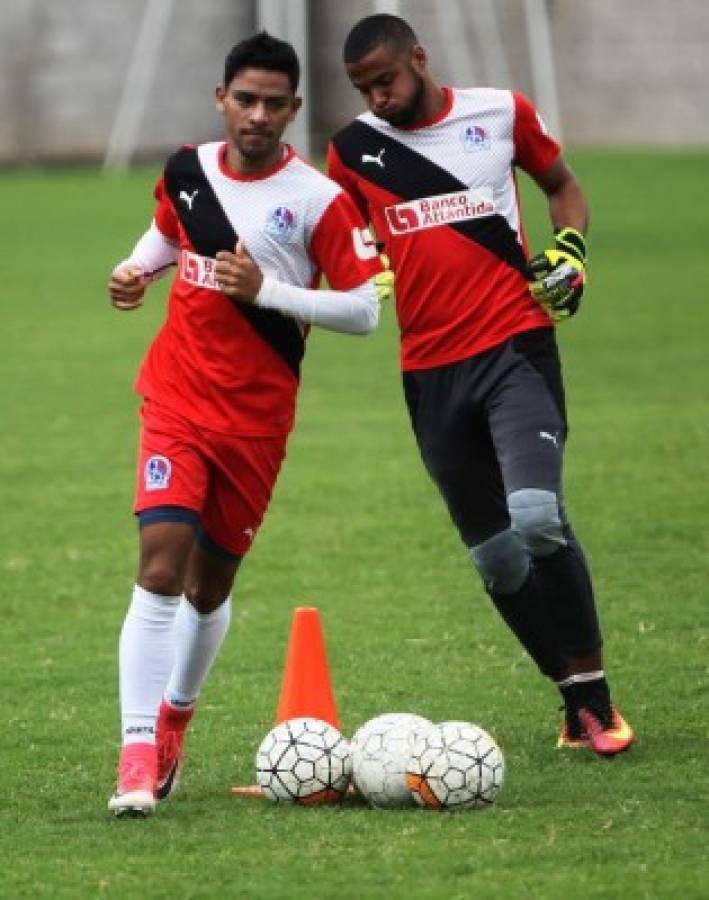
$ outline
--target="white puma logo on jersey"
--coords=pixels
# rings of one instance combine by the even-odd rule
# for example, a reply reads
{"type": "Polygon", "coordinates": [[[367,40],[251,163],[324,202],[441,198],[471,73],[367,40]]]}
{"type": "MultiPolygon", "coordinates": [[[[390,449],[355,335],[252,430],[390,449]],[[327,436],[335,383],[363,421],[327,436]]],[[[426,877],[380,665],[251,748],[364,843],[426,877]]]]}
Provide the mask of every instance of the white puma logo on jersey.
{"type": "Polygon", "coordinates": [[[179,194],[179,199],[184,201],[190,211],[192,210],[192,206],[195,198],[199,191],[195,189],[190,196],[185,190],[181,190],[179,194]]]}
{"type": "Polygon", "coordinates": [[[539,434],[540,438],[547,440],[552,442],[558,450],[558,440],[557,435],[550,433],[546,431],[540,431],[539,434]]]}
{"type": "Polygon", "coordinates": [[[364,163],[373,163],[378,165],[383,169],[385,165],[382,159],[384,153],[387,148],[382,148],[377,155],[363,154],[362,153],[361,160],[364,163]]]}

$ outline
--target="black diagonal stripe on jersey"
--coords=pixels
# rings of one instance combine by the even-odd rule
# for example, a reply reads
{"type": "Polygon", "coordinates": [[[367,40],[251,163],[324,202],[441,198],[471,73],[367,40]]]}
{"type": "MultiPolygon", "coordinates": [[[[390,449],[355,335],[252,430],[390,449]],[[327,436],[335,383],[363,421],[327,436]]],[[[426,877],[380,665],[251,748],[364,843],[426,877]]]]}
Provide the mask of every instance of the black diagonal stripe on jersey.
{"type": "MultiPolygon", "coordinates": [[[[199,161],[196,149],[187,147],[181,149],[170,158],[165,168],[164,178],[167,191],[179,218],[196,252],[204,256],[213,258],[219,250],[233,250],[238,237],[215,193],[199,161]],[[191,205],[191,210],[185,201],[179,199],[182,190],[192,197],[195,190],[199,191],[191,205]]],[[[281,357],[298,379],[305,346],[303,337],[296,322],[273,310],[269,310],[234,301],[234,306],[241,315],[246,318],[254,329],[281,357]]]]}
{"type": "MultiPolygon", "coordinates": [[[[355,120],[335,136],[333,142],[343,163],[366,180],[407,201],[465,190],[470,187],[450,173],[417,152],[359,120],[355,120]],[[362,155],[377,156],[384,147],[383,167],[374,162],[363,162],[362,155]]],[[[446,225],[485,248],[524,275],[526,271],[526,260],[516,235],[502,215],[492,215],[484,218],[450,223],[446,225]]]]}

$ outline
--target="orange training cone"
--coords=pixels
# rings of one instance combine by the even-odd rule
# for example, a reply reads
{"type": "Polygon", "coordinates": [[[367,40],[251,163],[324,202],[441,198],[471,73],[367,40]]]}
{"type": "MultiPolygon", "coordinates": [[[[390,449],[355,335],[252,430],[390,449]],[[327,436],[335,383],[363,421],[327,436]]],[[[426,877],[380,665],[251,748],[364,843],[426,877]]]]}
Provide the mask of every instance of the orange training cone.
{"type": "Polygon", "coordinates": [[[298,607],[294,611],[276,719],[277,724],[287,719],[306,716],[319,718],[339,729],[339,720],[332,688],[318,609],[313,607],[298,607]]]}
{"type": "MultiPolygon", "coordinates": [[[[318,609],[311,607],[299,607],[294,610],[279,703],[276,718],[276,724],[290,718],[306,716],[319,718],[339,729],[339,721],[332,689],[318,609]]],[[[231,795],[240,798],[263,797],[261,788],[257,785],[231,787],[231,795]]]]}

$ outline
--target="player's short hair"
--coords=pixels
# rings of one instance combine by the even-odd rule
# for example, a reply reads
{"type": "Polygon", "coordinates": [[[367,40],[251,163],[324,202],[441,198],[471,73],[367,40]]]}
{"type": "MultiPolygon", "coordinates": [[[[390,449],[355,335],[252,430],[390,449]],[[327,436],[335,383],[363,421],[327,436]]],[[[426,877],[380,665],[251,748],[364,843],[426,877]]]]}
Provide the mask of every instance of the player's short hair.
{"type": "Polygon", "coordinates": [[[255,68],[282,73],[288,76],[293,93],[297,91],[300,75],[300,63],[296,52],[292,45],[269,34],[264,30],[240,42],[233,47],[226,58],[224,68],[224,87],[227,87],[236,75],[245,68],[255,68]]]}
{"type": "Polygon", "coordinates": [[[343,50],[344,62],[350,64],[357,62],[381,44],[389,44],[398,49],[403,49],[411,47],[419,43],[416,34],[408,23],[403,19],[394,15],[382,13],[369,16],[360,20],[350,31],[345,41],[343,50]]]}

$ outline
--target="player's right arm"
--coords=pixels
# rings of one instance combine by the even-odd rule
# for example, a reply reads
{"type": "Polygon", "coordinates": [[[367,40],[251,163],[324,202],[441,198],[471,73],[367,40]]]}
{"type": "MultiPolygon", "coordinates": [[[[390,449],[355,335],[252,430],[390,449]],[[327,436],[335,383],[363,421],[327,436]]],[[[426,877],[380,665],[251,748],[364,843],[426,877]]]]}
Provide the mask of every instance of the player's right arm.
{"type": "Polygon", "coordinates": [[[158,202],[154,218],[149,229],[139,240],[128,258],[119,263],[114,269],[109,279],[108,290],[112,305],[119,310],[134,310],[142,305],[146,287],[151,282],[163,276],[172,266],[176,265],[179,253],[179,232],[177,218],[171,203],[165,191],[161,178],[155,188],[155,197],[158,202]]]}
{"type": "Polygon", "coordinates": [[[131,310],[137,308],[142,304],[146,286],[151,282],[161,277],[177,262],[179,247],[165,236],[154,220],[147,232],[141,237],[129,257],[118,264],[111,274],[108,287],[111,302],[114,307],[121,310],[131,310]]]}

